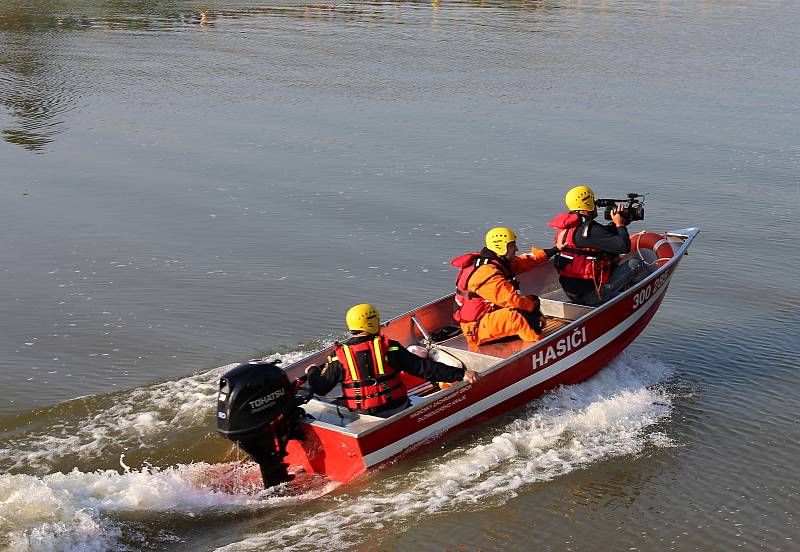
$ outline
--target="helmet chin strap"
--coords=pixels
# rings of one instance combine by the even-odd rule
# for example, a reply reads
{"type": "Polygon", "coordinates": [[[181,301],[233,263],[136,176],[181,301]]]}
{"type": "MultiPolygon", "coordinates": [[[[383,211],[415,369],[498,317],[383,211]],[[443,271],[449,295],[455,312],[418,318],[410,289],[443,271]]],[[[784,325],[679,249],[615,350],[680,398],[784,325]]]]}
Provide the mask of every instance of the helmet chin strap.
{"type": "Polygon", "coordinates": [[[575,213],[586,217],[592,219],[596,218],[598,214],[596,207],[595,209],[591,211],[585,210],[578,210],[570,211],[571,213],[575,213]]]}

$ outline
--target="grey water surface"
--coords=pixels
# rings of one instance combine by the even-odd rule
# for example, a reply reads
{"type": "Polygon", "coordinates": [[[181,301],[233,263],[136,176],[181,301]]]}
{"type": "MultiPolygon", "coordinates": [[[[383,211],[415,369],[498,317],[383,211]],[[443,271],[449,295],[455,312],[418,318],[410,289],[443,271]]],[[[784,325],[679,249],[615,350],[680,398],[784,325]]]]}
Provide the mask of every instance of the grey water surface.
{"type": "Polygon", "coordinates": [[[2,198],[0,363],[0,549],[18,550],[574,550],[798,550],[800,543],[797,457],[800,453],[800,318],[796,226],[800,203],[800,3],[784,1],[507,1],[357,2],[25,0],[0,5],[0,192],[2,198]],[[214,388],[223,366],[262,355],[290,362],[342,334],[343,313],[351,303],[375,302],[387,318],[450,292],[454,275],[448,259],[480,247],[485,230],[500,224],[517,229],[522,246],[550,244],[549,219],[562,209],[563,195],[574,184],[590,184],[600,196],[646,193],[646,220],[631,229],[702,228],[652,323],[607,374],[555,395],[317,499],[200,491],[206,471],[237,458],[213,430],[214,388]]]}

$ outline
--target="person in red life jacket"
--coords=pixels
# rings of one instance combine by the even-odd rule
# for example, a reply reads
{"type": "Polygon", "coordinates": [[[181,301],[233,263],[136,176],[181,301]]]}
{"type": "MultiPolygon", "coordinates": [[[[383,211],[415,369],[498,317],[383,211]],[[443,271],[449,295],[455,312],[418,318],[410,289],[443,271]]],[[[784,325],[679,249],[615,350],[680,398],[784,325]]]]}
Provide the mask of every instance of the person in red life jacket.
{"type": "Polygon", "coordinates": [[[539,299],[535,296],[524,296],[519,293],[516,275],[529,270],[545,262],[558,252],[556,247],[545,250],[533,249],[531,254],[517,256],[516,235],[510,228],[499,227],[488,231],[485,239],[486,247],[479,252],[469,253],[451,260],[450,264],[460,269],[456,279],[456,292],[455,299],[457,307],[454,317],[460,325],[469,345],[473,347],[510,336],[519,336],[523,341],[536,342],[541,336],[543,317],[539,307],[539,299]]]}
{"type": "Polygon", "coordinates": [[[415,376],[433,381],[454,382],[464,380],[474,384],[478,377],[476,372],[455,367],[418,356],[410,352],[398,342],[381,335],[379,313],[372,304],[359,304],[350,308],[346,315],[346,325],[353,335],[345,341],[334,346],[334,353],[321,368],[311,364],[306,370],[311,391],[319,395],[325,395],[341,382],[342,390],[342,404],[352,411],[384,417],[388,417],[404,409],[410,404],[403,384],[398,375],[398,371],[405,371],[415,376]]]}
{"type": "Polygon", "coordinates": [[[557,229],[555,243],[561,250],[555,261],[561,285],[571,302],[592,306],[599,305],[612,297],[627,284],[637,281],[648,274],[642,260],[631,258],[619,264],[619,257],[630,252],[631,244],[625,217],[621,211],[612,211],[612,221],[607,225],[598,224],[594,219],[597,215],[594,193],[588,186],[577,186],[566,192],[565,203],[570,212],[560,214],[550,221],[549,226],[557,229]]]}

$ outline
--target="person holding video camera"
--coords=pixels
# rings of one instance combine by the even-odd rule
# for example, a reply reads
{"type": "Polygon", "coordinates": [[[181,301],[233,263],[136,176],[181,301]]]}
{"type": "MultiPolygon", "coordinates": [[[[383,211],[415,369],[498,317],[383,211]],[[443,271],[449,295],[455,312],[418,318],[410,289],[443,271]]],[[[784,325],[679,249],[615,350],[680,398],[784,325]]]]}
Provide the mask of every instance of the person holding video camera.
{"type": "Polygon", "coordinates": [[[591,306],[598,305],[608,300],[629,283],[638,281],[646,275],[646,267],[640,259],[631,258],[620,264],[619,257],[630,252],[631,243],[627,225],[634,220],[642,220],[644,215],[643,205],[636,200],[642,196],[630,193],[628,200],[595,200],[594,193],[588,186],[576,186],[566,193],[565,202],[569,212],[560,214],[550,221],[549,226],[558,229],[554,242],[560,250],[554,259],[561,285],[569,299],[575,303],[591,306]],[[611,222],[605,226],[595,221],[598,205],[606,207],[605,215],[611,222]]]}

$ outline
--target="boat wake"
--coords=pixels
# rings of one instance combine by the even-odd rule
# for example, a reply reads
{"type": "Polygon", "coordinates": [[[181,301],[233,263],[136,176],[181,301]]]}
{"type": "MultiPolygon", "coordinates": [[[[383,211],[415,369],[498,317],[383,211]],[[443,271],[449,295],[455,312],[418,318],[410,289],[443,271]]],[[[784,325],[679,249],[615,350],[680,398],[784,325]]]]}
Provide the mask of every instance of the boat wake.
{"type": "MultiPolygon", "coordinates": [[[[211,430],[219,378],[230,365],[173,381],[151,385],[112,395],[79,398],[29,415],[16,423],[17,430],[8,432],[0,442],[0,550],[18,551],[79,551],[136,550],[137,531],[136,524],[125,521],[124,517],[134,514],[140,517],[167,512],[190,516],[215,515],[268,508],[286,501],[315,498],[330,491],[334,484],[316,481],[264,491],[261,487],[259,468],[253,463],[232,462],[219,464],[193,463],[160,468],[146,464],[138,469],[128,468],[126,454],[158,458],[161,451],[170,449],[170,439],[201,438],[213,434],[211,430]]],[[[305,355],[307,351],[273,355],[268,359],[290,364],[305,355]]],[[[139,541],[153,540],[151,535],[141,535],[139,541]]]]}
{"type": "Polygon", "coordinates": [[[558,389],[533,402],[521,416],[473,446],[453,450],[373,485],[375,489],[342,496],[334,511],[325,511],[288,526],[279,527],[218,549],[218,551],[347,549],[359,545],[366,535],[376,535],[385,526],[411,526],[424,516],[459,510],[479,509],[502,503],[515,496],[522,487],[555,478],[607,458],[639,454],[648,446],[665,447],[675,446],[672,440],[656,428],[671,414],[671,395],[663,384],[673,371],[661,363],[625,353],[593,378],[580,384],[558,389]]]}
{"type": "MultiPolygon", "coordinates": [[[[17,422],[18,430],[0,440],[0,471],[45,474],[75,466],[106,468],[115,467],[120,455],[169,445],[169,440],[182,433],[195,432],[209,433],[214,415],[220,376],[235,365],[228,365],[177,380],[145,386],[121,393],[75,399],[32,414],[29,419],[17,422]]],[[[289,365],[309,353],[298,351],[289,353],[272,355],[268,359],[289,365]]]]}
{"type": "MultiPolygon", "coordinates": [[[[625,353],[589,381],[559,389],[534,402],[511,422],[489,426],[467,446],[457,446],[437,457],[424,453],[374,474],[368,485],[340,488],[331,505],[321,503],[325,510],[294,508],[295,515],[270,520],[269,525],[256,525],[247,539],[220,548],[225,551],[341,549],[358,545],[365,534],[378,534],[383,524],[412,523],[431,513],[477,509],[507,501],[525,486],[549,480],[610,457],[639,454],[648,447],[675,446],[657,425],[670,417],[672,397],[665,383],[673,372],[661,363],[625,353]]],[[[301,504],[329,493],[336,485],[321,478],[264,490],[258,485],[258,468],[254,464],[237,462],[218,464],[196,463],[131,469],[118,459],[124,469],[71,470],[65,473],[0,475],[0,550],[69,551],[140,550],[182,539],[163,527],[154,533],[152,520],[169,513],[171,518],[209,518],[216,527],[240,519],[243,515],[301,504]]],[[[211,376],[195,376],[196,406],[213,412],[215,390],[211,376]]],[[[79,437],[88,455],[104,454],[106,434],[100,430],[97,443],[81,433],[79,437]]],[[[46,465],[60,452],[34,448],[35,439],[29,439],[27,452],[46,465]]],[[[153,404],[145,402],[139,405],[140,412],[149,411],[153,404]]],[[[175,392],[183,395],[190,386],[186,383],[175,392]]],[[[25,462],[24,454],[11,463],[25,462]]],[[[0,461],[10,462],[4,451],[0,461]]],[[[140,432],[131,430],[141,440],[140,432]]]]}
{"type": "MultiPolygon", "coordinates": [[[[154,540],[136,520],[166,513],[174,517],[216,517],[276,507],[316,498],[330,492],[337,484],[325,481],[305,482],[301,485],[289,483],[266,490],[261,488],[257,465],[236,463],[219,465],[196,463],[165,468],[146,467],[121,473],[113,470],[105,470],[87,473],[75,469],[67,473],[57,473],[39,477],[21,474],[0,476],[0,502],[3,506],[0,525],[0,549],[14,551],[79,551],[136,550],[134,543],[154,540]]],[[[154,538],[164,541],[177,540],[176,536],[162,532],[154,538]]]]}

